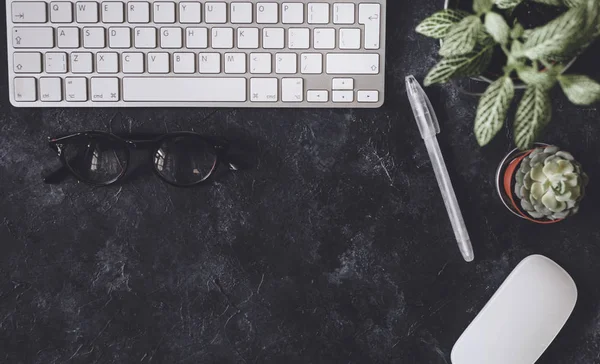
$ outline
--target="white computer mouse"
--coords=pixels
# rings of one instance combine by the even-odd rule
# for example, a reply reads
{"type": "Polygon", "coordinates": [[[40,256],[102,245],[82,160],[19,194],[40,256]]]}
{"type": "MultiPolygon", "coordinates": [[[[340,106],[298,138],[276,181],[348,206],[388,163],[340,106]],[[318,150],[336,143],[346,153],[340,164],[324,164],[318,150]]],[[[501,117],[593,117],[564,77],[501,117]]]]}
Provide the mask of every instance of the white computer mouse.
{"type": "Polygon", "coordinates": [[[568,273],[552,260],[540,255],[532,255],[523,260],[514,270],[456,342],[451,353],[452,364],[534,364],[549,346],[564,325],[574,309],[577,299],[577,287],[568,273]]]}

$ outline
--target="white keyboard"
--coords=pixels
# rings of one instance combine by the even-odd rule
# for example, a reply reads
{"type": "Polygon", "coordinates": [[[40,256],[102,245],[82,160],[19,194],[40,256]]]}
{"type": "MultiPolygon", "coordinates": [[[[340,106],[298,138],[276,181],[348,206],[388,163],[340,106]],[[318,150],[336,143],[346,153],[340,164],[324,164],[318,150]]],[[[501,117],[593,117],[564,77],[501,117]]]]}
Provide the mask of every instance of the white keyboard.
{"type": "Polygon", "coordinates": [[[385,20],[386,0],[310,0],[122,1],[19,1],[7,0],[8,60],[11,104],[20,107],[343,107],[380,107],[384,100],[385,20]]]}

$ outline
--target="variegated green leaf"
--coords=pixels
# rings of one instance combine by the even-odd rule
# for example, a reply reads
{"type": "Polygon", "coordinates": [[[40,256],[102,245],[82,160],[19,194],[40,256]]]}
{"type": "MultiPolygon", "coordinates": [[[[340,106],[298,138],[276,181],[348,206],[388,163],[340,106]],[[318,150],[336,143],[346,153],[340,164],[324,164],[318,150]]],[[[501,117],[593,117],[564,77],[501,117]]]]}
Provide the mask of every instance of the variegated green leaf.
{"type": "Polygon", "coordinates": [[[564,0],[562,1],[565,6],[572,7],[580,6],[584,4],[587,0],[564,0]]]}
{"type": "Polygon", "coordinates": [[[555,84],[557,80],[557,76],[560,72],[559,67],[548,70],[539,71],[534,68],[530,67],[523,67],[516,70],[519,76],[522,81],[529,85],[534,85],[547,90],[552,88],[555,84]]]}
{"type": "Polygon", "coordinates": [[[481,19],[476,16],[468,16],[451,28],[448,34],[444,39],[439,53],[444,57],[462,55],[471,52],[476,46],[479,33],[481,31],[482,27],[481,19]]]}
{"type": "Polygon", "coordinates": [[[558,6],[562,6],[564,5],[563,0],[532,0],[539,3],[542,3],[547,5],[558,6]]]}
{"type": "Polygon", "coordinates": [[[560,54],[581,35],[577,33],[582,31],[585,24],[585,16],[583,8],[573,8],[554,20],[545,25],[526,32],[526,41],[524,45],[524,55],[533,60],[537,60],[546,58],[554,54],[560,54]]]}
{"type": "Polygon", "coordinates": [[[482,14],[487,12],[491,10],[494,4],[494,0],[474,0],[473,4],[473,8],[476,13],[478,14],[482,14]]]}
{"type": "Polygon", "coordinates": [[[520,4],[524,0],[494,0],[495,4],[501,9],[510,9],[515,7],[520,4]]]}
{"type": "Polygon", "coordinates": [[[511,31],[511,35],[510,33],[512,39],[518,39],[522,37],[525,31],[524,27],[519,23],[516,23],[511,31]]]}
{"type": "Polygon", "coordinates": [[[497,43],[504,44],[508,43],[510,36],[510,28],[503,17],[496,13],[492,12],[488,12],[485,17],[485,27],[487,31],[493,38],[497,43]]]}
{"type": "Polygon", "coordinates": [[[486,70],[490,63],[493,52],[493,47],[485,47],[463,55],[445,58],[432,69],[431,70],[425,79],[424,84],[427,86],[437,83],[443,83],[449,81],[452,77],[472,76],[479,75],[486,70]]]}
{"type": "Polygon", "coordinates": [[[563,90],[571,102],[578,105],[589,105],[600,101],[600,84],[587,76],[581,75],[560,75],[559,81],[563,90]]]}
{"type": "Polygon", "coordinates": [[[480,146],[486,146],[492,139],[501,129],[506,119],[511,102],[514,97],[514,86],[513,82],[509,76],[504,76],[491,84],[481,98],[479,104],[475,121],[475,135],[480,146]]]}
{"type": "Polygon", "coordinates": [[[470,14],[466,12],[458,10],[447,9],[438,12],[429,17],[416,27],[417,32],[426,36],[438,39],[445,37],[448,33],[451,27],[456,24],[470,14]]]}
{"type": "Polygon", "coordinates": [[[534,143],[545,126],[550,122],[552,114],[551,107],[551,101],[549,91],[537,86],[530,85],[526,90],[524,95],[518,107],[514,127],[514,136],[517,147],[523,150],[529,148],[534,143]]]}

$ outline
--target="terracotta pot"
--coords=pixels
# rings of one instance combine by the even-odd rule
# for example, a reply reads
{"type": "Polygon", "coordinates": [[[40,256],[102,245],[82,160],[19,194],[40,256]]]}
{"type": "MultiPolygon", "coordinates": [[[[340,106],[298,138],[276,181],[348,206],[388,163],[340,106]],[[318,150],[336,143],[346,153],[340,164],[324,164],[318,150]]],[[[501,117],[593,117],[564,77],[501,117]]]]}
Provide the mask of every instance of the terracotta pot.
{"type": "MultiPolygon", "coordinates": [[[[500,164],[497,171],[496,176],[497,191],[504,205],[515,215],[523,219],[539,224],[556,224],[564,219],[554,220],[542,220],[536,219],[528,215],[520,206],[518,198],[514,193],[515,179],[515,175],[518,170],[523,159],[533,152],[534,149],[526,151],[522,151],[518,149],[513,149],[503,160],[500,164]]],[[[543,148],[549,146],[546,144],[536,143],[536,148],[543,148]]]]}

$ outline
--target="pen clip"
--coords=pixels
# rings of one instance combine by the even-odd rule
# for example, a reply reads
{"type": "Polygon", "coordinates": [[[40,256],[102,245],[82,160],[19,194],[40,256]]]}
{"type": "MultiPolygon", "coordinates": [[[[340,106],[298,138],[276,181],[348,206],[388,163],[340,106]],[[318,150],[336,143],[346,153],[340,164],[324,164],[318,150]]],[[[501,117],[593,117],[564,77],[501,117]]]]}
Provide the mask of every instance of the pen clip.
{"type": "Polygon", "coordinates": [[[406,85],[408,97],[417,123],[423,139],[434,136],[440,132],[439,122],[429,98],[413,75],[406,77],[406,85]]]}

